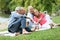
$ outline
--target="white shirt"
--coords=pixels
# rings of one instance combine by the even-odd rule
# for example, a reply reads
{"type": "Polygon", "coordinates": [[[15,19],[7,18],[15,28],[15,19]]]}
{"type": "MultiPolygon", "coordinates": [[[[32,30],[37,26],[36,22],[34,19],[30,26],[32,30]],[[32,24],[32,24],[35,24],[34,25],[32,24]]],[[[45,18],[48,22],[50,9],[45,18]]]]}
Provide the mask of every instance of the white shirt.
{"type": "Polygon", "coordinates": [[[46,13],[45,17],[47,21],[48,24],[52,23],[51,17],[47,14],[46,13]]]}
{"type": "Polygon", "coordinates": [[[23,15],[18,13],[14,11],[12,12],[11,13],[9,21],[9,24],[7,25],[12,25],[12,24],[16,19],[14,18],[21,18],[21,16],[25,16],[23,17],[27,16],[25,14],[23,15]]]}
{"type": "MultiPolygon", "coordinates": [[[[28,22],[29,22],[29,26],[32,26],[33,24],[33,22],[29,19],[25,20],[28,22]]],[[[28,12],[27,17],[28,17],[32,19],[33,19],[33,14],[29,13],[28,12]]]]}

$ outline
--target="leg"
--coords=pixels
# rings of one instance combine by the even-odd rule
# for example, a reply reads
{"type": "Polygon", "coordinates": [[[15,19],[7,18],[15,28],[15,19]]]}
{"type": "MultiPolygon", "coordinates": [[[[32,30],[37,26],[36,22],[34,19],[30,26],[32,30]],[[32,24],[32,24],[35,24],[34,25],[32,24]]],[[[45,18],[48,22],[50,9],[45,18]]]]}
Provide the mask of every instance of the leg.
{"type": "Polygon", "coordinates": [[[29,22],[26,22],[26,29],[28,32],[32,32],[35,31],[33,27],[32,29],[32,26],[29,26],[29,22]]]}
{"type": "Polygon", "coordinates": [[[30,32],[27,32],[25,28],[26,28],[26,18],[22,18],[21,23],[22,32],[23,34],[28,33],[30,32]]]}
{"type": "Polygon", "coordinates": [[[58,26],[60,26],[60,24],[55,25],[58,26]]]}
{"type": "Polygon", "coordinates": [[[18,20],[12,23],[11,27],[8,27],[8,31],[13,33],[18,32],[20,31],[18,31],[21,24],[21,19],[18,19],[18,20]]]}

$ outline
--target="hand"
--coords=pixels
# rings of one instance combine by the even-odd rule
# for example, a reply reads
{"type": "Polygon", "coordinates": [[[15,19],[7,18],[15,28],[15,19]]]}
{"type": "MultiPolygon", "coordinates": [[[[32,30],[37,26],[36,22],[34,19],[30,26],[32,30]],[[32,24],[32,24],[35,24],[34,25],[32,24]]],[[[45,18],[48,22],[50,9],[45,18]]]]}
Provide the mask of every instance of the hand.
{"type": "Polygon", "coordinates": [[[34,23],[35,24],[36,24],[35,20],[34,23]]]}
{"type": "Polygon", "coordinates": [[[30,20],[32,21],[31,17],[30,20]]]}
{"type": "Polygon", "coordinates": [[[37,25],[40,23],[36,22],[36,26],[37,25]]]}
{"type": "Polygon", "coordinates": [[[30,18],[26,16],[27,19],[31,19],[30,18]]]}
{"type": "Polygon", "coordinates": [[[38,25],[39,23],[34,21],[34,24],[38,25]]]}

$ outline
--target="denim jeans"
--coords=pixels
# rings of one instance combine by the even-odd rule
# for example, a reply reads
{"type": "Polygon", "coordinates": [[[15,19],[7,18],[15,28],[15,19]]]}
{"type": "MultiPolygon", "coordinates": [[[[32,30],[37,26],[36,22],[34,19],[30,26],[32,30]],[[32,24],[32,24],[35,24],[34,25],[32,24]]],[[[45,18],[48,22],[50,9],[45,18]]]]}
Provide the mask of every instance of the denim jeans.
{"type": "Polygon", "coordinates": [[[12,33],[18,32],[22,32],[22,28],[25,28],[26,26],[26,18],[24,17],[22,17],[18,19],[11,24],[11,25],[12,26],[8,25],[8,31],[12,33]]]}

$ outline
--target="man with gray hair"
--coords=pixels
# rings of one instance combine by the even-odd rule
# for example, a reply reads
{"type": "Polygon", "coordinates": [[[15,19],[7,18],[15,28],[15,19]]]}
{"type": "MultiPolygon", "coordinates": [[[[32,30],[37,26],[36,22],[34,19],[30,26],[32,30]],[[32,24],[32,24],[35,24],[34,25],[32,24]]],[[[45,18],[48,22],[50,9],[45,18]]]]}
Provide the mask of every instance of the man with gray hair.
{"type": "Polygon", "coordinates": [[[20,34],[20,32],[21,30],[24,35],[25,34],[30,33],[25,30],[26,26],[26,20],[25,11],[24,7],[16,7],[15,12],[12,12],[11,16],[8,27],[8,31],[12,33],[16,33],[16,35],[20,34]],[[21,27],[23,29],[20,30],[21,27]]]}
{"type": "Polygon", "coordinates": [[[29,19],[26,20],[27,27],[28,25],[30,29],[31,27],[31,30],[34,30],[36,28],[32,25],[34,25],[33,19],[34,13],[34,8],[32,6],[28,6],[28,10],[27,17],[31,18],[29,19]]]}

